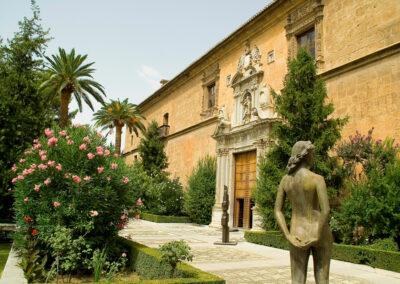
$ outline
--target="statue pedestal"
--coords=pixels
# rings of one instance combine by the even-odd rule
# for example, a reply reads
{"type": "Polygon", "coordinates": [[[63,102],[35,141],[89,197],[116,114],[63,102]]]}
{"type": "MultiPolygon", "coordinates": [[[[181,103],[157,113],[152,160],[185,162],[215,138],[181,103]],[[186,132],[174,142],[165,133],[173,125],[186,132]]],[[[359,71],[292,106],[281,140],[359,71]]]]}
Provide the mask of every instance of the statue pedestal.
{"type": "Polygon", "coordinates": [[[263,231],[264,229],[262,227],[262,219],[258,212],[257,211],[257,207],[253,207],[252,212],[253,210],[253,224],[251,230],[252,231],[263,231]]]}
{"type": "Polygon", "coordinates": [[[222,213],[222,208],[220,204],[215,204],[212,210],[212,219],[210,225],[209,223],[209,227],[214,228],[216,228],[221,229],[222,227],[221,223],[222,213]]]}

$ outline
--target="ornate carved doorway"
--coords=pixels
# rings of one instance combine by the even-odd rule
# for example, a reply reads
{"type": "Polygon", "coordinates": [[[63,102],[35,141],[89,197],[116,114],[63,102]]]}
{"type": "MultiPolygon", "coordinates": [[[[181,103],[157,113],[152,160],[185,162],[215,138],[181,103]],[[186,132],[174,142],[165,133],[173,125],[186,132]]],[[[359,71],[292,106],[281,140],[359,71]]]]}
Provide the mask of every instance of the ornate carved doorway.
{"type": "Polygon", "coordinates": [[[255,205],[251,199],[251,192],[254,187],[256,183],[256,151],[250,151],[248,152],[240,153],[235,155],[235,183],[234,206],[234,227],[252,228],[253,216],[252,211],[252,207],[255,205]]]}

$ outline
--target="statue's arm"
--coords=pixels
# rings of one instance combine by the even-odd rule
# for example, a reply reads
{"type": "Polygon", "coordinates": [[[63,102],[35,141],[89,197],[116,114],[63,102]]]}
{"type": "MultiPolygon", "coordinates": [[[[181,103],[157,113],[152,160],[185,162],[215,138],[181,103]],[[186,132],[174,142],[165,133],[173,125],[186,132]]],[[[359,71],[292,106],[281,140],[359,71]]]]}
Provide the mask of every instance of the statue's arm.
{"type": "Polygon", "coordinates": [[[317,178],[317,192],[320,209],[320,216],[318,224],[318,239],[320,239],[324,228],[328,221],[330,210],[329,201],[325,182],[323,177],[319,176],[317,178]]]}
{"type": "Polygon", "coordinates": [[[286,239],[290,239],[290,234],[288,229],[284,215],[282,210],[285,202],[286,194],[283,188],[283,180],[285,179],[282,179],[280,184],[278,188],[277,194],[274,211],[275,216],[277,223],[278,224],[286,239]]]}

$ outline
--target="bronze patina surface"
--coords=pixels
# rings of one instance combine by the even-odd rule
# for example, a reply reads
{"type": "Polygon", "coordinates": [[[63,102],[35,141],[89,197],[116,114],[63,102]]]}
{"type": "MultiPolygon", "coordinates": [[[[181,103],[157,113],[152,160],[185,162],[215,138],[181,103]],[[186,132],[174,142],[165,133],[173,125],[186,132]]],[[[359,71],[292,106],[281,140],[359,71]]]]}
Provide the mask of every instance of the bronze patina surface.
{"type": "Polygon", "coordinates": [[[284,235],[290,244],[290,249],[291,271],[292,283],[296,283],[302,284],[306,282],[308,260],[311,252],[312,252],[314,263],[314,275],[317,284],[329,283],[329,271],[333,240],[332,234],[328,224],[329,220],[329,213],[330,209],[325,182],[323,177],[309,170],[314,161],[314,145],[309,141],[297,141],[292,149],[292,153],[287,166],[288,173],[283,177],[279,186],[275,206],[275,216],[278,224],[284,235]],[[292,211],[289,231],[288,227],[283,212],[282,212],[286,198],[290,201],[292,211]]]}
{"type": "Polygon", "coordinates": [[[235,245],[238,243],[235,241],[230,241],[229,238],[229,224],[228,226],[229,219],[229,215],[228,211],[229,207],[229,201],[228,188],[225,184],[224,188],[224,192],[222,206],[222,215],[221,219],[222,233],[222,242],[216,242],[213,244],[220,245],[235,245]]]}

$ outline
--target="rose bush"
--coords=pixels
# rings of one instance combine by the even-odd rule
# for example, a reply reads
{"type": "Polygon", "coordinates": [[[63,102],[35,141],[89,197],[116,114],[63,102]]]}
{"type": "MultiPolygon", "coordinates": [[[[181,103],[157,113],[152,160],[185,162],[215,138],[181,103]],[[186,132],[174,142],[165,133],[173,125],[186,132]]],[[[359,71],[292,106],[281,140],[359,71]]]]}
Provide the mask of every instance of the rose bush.
{"type": "Polygon", "coordinates": [[[112,149],[106,147],[106,140],[88,126],[74,126],[64,130],[58,128],[46,129],[43,136],[35,140],[32,148],[27,150],[24,156],[11,170],[16,174],[12,181],[15,185],[14,189],[16,222],[18,227],[15,238],[17,248],[22,252],[28,247],[30,242],[35,241],[41,255],[49,260],[45,266],[50,267],[56,260],[61,273],[69,274],[92,269],[91,264],[94,250],[107,250],[107,258],[111,261],[120,257],[122,252],[115,242],[115,237],[128,221],[127,213],[129,208],[133,206],[139,195],[131,184],[130,170],[121,158],[112,154],[112,149]],[[64,247],[55,236],[60,235],[60,230],[64,231],[61,239],[67,240],[64,247]],[[55,251],[57,246],[64,249],[55,251]]]}

